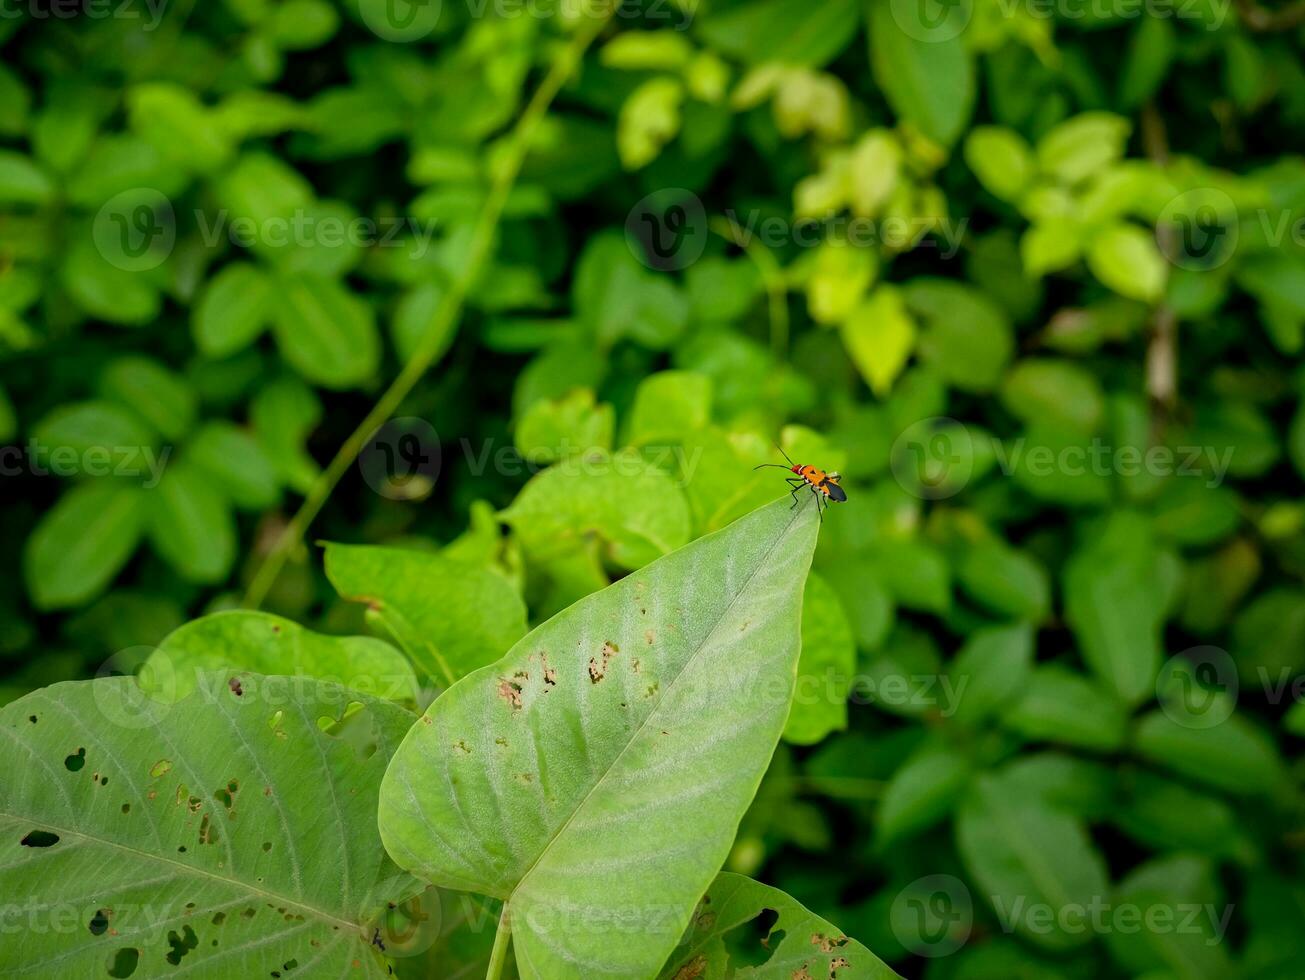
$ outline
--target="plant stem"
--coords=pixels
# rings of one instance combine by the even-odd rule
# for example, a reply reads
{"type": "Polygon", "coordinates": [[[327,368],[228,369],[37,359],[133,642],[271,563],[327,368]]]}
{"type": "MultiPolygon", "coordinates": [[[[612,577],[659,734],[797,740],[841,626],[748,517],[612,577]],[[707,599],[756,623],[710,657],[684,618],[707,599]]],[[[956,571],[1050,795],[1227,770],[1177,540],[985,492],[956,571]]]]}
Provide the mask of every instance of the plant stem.
{"type": "Polygon", "coordinates": [[[503,906],[496,933],[495,940],[486,974],[486,980],[500,980],[505,963],[511,934],[510,911],[510,900],[505,900],[503,906]]]}
{"type": "Polygon", "coordinates": [[[431,366],[450,327],[459,319],[467,296],[491,256],[499,223],[508,197],[524,163],[534,132],[557,94],[612,14],[611,6],[581,25],[541,82],[512,131],[474,230],[464,263],[418,345],[404,367],[322,471],[260,565],[245,594],[243,605],[248,608],[259,608],[293,551],[297,548],[339,482],[376,431],[388,420],[431,366]]]}

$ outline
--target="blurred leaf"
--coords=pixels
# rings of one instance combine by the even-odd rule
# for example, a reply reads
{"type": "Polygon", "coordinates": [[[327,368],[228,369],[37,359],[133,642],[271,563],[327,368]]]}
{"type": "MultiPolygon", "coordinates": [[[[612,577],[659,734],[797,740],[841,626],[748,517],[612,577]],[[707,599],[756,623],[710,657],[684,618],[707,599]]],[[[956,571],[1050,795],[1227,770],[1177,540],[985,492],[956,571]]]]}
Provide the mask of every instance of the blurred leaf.
{"type": "Polygon", "coordinates": [[[956,825],[957,843],[963,860],[1004,928],[1013,928],[1032,944],[1057,952],[1081,947],[1091,940],[1091,932],[1064,929],[1056,919],[1049,924],[1035,910],[1039,908],[1063,909],[1069,906],[1088,908],[1107,892],[1106,867],[1079,820],[1028,793],[1016,795],[997,777],[985,776],[974,781],[958,813],[956,825]]]}
{"type": "Polygon", "coordinates": [[[948,7],[943,24],[932,23],[922,8],[907,4],[894,4],[887,0],[870,0],[869,23],[871,62],[875,79],[898,116],[938,143],[949,146],[956,140],[970,118],[975,98],[974,68],[960,30],[953,30],[950,22],[966,17],[968,10],[961,4],[948,7]],[[912,18],[909,23],[901,23],[899,18],[912,18]]]}
{"type": "Polygon", "coordinates": [[[818,743],[831,733],[847,728],[847,698],[856,664],[856,651],[851,629],[837,595],[823,579],[813,572],[808,577],[803,597],[801,628],[801,652],[794,698],[783,733],[784,740],[792,744],[809,745],[818,743]]]}
{"type": "Polygon", "coordinates": [[[1047,132],[1037,143],[1036,150],[1039,165],[1043,172],[1069,184],[1077,183],[1096,173],[1122,156],[1124,147],[1131,130],[1131,124],[1124,118],[1103,112],[1086,112],[1070,118],[1047,132]]]}
{"type": "Polygon", "coordinates": [[[149,537],[153,550],[186,580],[203,584],[219,583],[227,577],[236,559],[237,531],[229,502],[203,471],[185,460],[169,465],[157,487],[149,491],[148,503],[149,537]]]}
{"type": "Polygon", "coordinates": [[[885,789],[877,817],[876,846],[882,849],[895,842],[929,828],[950,815],[961,798],[973,774],[973,765],[966,756],[942,742],[930,741],[923,745],[902,763],[885,789]]]}
{"type": "Polygon", "coordinates": [[[309,275],[300,275],[278,280],[274,289],[273,328],[281,351],[288,363],[307,379],[331,388],[355,387],[371,378],[380,362],[380,344],[373,313],[366,302],[353,295],[337,282],[309,275]]]}
{"type": "Polygon", "coordinates": [[[140,356],[123,356],[106,364],[99,378],[99,392],[104,398],[113,400],[133,411],[166,439],[177,440],[187,432],[193,423],[197,412],[195,395],[181,378],[155,360],[140,356]]]}
{"type": "Polygon", "coordinates": [[[1051,742],[1095,751],[1110,752],[1122,746],[1125,738],[1127,715],[1124,707],[1109,693],[1076,672],[1055,664],[1046,664],[1033,670],[1021,695],[1001,713],[1001,723],[1030,740],[1051,742]]]}
{"type": "Polygon", "coordinates": [[[1033,631],[1027,624],[1005,627],[991,627],[972,631],[948,670],[959,698],[952,717],[964,724],[972,725],[1002,710],[1021,694],[1030,680],[1033,660],[1033,631]]]}
{"type": "Polygon", "coordinates": [[[186,449],[185,460],[203,473],[238,508],[257,511],[274,506],[280,498],[280,481],[274,465],[256,438],[246,430],[224,421],[205,423],[196,433],[186,449]]]}
{"type": "Polygon", "coordinates": [[[529,406],[517,424],[515,441],[517,448],[527,460],[538,463],[551,463],[571,456],[584,455],[593,450],[608,452],[612,449],[615,422],[613,408],[609,404],[596,405],[593,390],[586,388],[578,388],[559,399],[538,401],[529,406]]]}
{"type": "Polygon", "coordinates": [[[197,301],[192,320],[192,329],[198,349],[212,357],[224,357],[243,349],[255,340],[269,324],[273,311],[276,289],[274,281],[260,269],[247,263],[234,262],[222,268],[209,282],[197,301]]]}
{"type": "Polygon", "coordinates": [[[874,290],[868,298],[860,304],[842,324],[841,334],[849,355],[875,394],[882,398],[888,393],[913,351],[916,341],[916,325],[906,310],[900,293],[893,287],[883,285],[874,290]]]}
{"type": "Polygon", "coordinates": [[[1161,657],[1159,633],[1164,611],[1156,583],[1156,557],[1145,522],[1137,515],[1120,512],[1110,519],[1100,534],[1083,544],[1069,561],[1064,572],[1065,614],[1080,644],[1085,661],[1111,691],[1132,707],[1152,695],[1161,657]]]}
{"type": "Polygon", "coordinates": [[[418,692],[417,678],[405,657],[383,641],[363,636],[335,637],[313,632],[292,621],[265,613],[241,610],[216,613],[193,620],[167,636],[143,666],[140,677],[142,690],[170,703],[189,696],[205,673],[242,671],[327,681],[370,696],[398,701],[416,700],[418,692]]]}
{"type": "Polygon", "coordinates": [[[101,481],[78,486],[62,496],[56,505],[44,515],[26,542],[23,559],[25,577],[34,605],[43,610],[81,605],[104,590],[135,551],[143,534],[148,510],[144,493],[135,487],[114,481],[101,481]]]}
{"type": "Polygon", "coordinates": [[[509,581],[493,569],[424,552],[379,547],[326,544],[325,557],[326,575],[343,598],[366,603],[378,621],[423,671],[440,684],[448,685],[501,656],[526,631],[526,609],[519,594],[509,581]]]}
{"type": "Polygon", "coordinates": [[[1153,236],[1139,227],[1130,224],[1118,223],[1108,227],[1094,236],[1089,244],[1086,256],[1089,268],[1102,283],[1123,296],[1144,301],[1156,301],[1163,293],[1169,266],[1157,247],[1153,236]]]}
{"type": "Polygon", "coordinates": [[[1280,784],[1284,775],[1280,758],[1271,739],[1255,725],[1235,713],[1216,726],[1199,728],[1178,721],[1161,711],[1152,711],[1137,721],[1132,737],[1132,745],[1139,756],[1194,780],[1231,793],[1242,794],[1269,794],[1280,784]]]}
{"type": "Polygon", "coordinates": [[[687,543],[690,533],[690,519],[685,495],[672,477],[633,453],[623,452],[608,456],[591,455],[582,462],[550,468],[532,478],[500,518],[512,528],[529,557],[545,559],[571,550],[591,535],[597,535],[606,543],[612,562],[624,569],[633,570],[687,543]]]}

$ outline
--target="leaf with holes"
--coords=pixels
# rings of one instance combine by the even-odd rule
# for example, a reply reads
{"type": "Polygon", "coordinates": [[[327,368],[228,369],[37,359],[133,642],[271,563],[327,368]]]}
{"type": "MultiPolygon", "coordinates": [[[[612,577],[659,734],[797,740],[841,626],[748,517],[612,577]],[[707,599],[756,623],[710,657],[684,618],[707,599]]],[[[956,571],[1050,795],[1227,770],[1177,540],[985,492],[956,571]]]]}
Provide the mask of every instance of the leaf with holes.
{"type": "Polygon", "coordinates": [[[864,980],[894,980],[898,975],[866,948],[780,890],[738,874],[721,873],[697,907],[688,931],[660,975],[665,980],[723,980],[727,977],[745,976],[752,980],[790,980],[794,978],[864,980]]]}
{"type": "Polygon", "coordinates": [[[387,969],[374,942],[381,910],[419,890],[417,884],[388,861],[375,829],[377,793],[385,765],[413,717],[398,706],[312,679],[210,673],[193,696],[172,706],[144,695],[131,677],[54,685],[0,709],[0,873],[9,915],[30,926],[5,936],[3,966],[11,975],[157,977],[190,971],[206,977],[328,976],[385,977],[387,969]]]}
{"type": "Polygon", "coordinates": [[[816,509],[808,500],[794,511],[787,496],[585,598],[531,632],[498,661],[466,677],[437,700],[398,750],[382,785],[379,826],[388,850],[399,864],[433,883],[507,899],[517,963],[523,978],[566,976],[648,977],[655,974],[680,939],[698,901],[723,863],[784,727],[795,680],[803,588],[818,530],[816,509]]]}

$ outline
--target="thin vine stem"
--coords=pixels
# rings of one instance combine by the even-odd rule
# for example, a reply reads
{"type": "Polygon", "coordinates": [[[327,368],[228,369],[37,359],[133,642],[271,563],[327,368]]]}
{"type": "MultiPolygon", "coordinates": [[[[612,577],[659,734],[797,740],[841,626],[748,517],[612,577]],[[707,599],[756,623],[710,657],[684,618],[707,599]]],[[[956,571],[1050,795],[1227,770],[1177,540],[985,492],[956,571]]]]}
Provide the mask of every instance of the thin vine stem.
{"type": "Polygon", "coordinates": [[[486,980],[500,980],[506,960],[511,934],[510,905],[509,901],[505,900],[502,909],[486,974],[486,980]]]}
{"type": "Polygon", "coordinates": [[[489,259],[505,205],[519,175],[535,131],[556,96],[614,11],[610,3],[602,12],[583,23],[544,77],[512,130],[476,224],[462,269],[437,309],[432,322],[409,360],[313,483],[299,507],[261,563],[245,593],[243,605],[248,608],[258,608],[334,490],[378,428],[388,421],[432,364],[450,327],[460,318],[467,295],[489,259]]]}

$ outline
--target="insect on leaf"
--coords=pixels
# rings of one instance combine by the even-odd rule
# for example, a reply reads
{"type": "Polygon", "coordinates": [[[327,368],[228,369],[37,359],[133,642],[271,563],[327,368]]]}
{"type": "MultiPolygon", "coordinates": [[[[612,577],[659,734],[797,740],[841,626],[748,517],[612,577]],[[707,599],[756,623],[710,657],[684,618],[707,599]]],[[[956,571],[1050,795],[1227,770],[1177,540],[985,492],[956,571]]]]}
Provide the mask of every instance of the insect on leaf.
{"type": "Polygon", "coordinates": [[[438,699],[400,747],[383,782],[380,816],[381,835],[397,863],[433,883],[508,899],[517,961],[522,977],[586,976],[647,977],[655,974],[682,936],[697,902],[723,862],[785,725],[798,658],[801,598],[819,523],[812,500],[792,510],[787,496],[581,600],[529,634],[498,661],[470,675],[438,699]]]}

